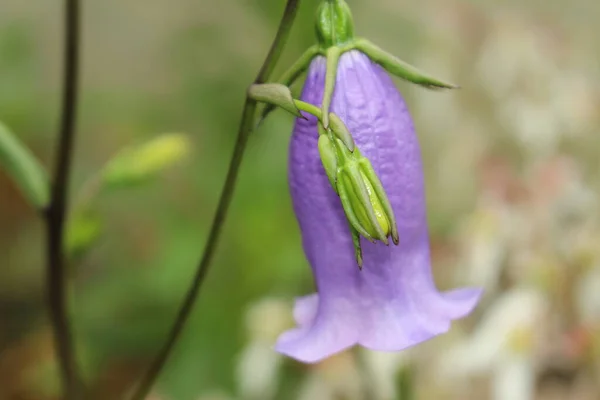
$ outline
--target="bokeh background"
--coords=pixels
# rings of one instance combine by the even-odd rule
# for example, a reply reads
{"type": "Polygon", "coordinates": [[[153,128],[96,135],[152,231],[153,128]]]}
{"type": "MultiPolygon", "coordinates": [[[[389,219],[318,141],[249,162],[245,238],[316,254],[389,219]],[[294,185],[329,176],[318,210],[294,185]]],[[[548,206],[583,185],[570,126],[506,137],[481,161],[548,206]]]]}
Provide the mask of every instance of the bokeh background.
{"type": "MultiPolygon", "coordinates": [[[[486,288],[485,297],[472,316],[456,323],[449,333],[398,355],[352,350],[310,367],[281,357],[270,349],[277,335],[291,325],[291,307],[294,297],[314,291],[312,280],[301,246],[286,183],[287,146],[293,119],[278,111],[253,135],[215,262],[191,320],[151,398],[155,400],[283,400],[398,399],[591,400],[600,398],[600,52],[598,46],[600,3],[593,0],[486,0],[348,0],[354,11],[358,33],[425,70],[461,84],[460,92],[430,92],[398,81],[416,121],[425,163],[434,272],[440,288],[477,284],[486,288]]],[[[73,320],[91,399],[116,399],[139,374],[162,341],[200,257],[231,153],[246,85],[252,80],[269,46],[283,8],[283,0],[155,0],[150,2],[108,0],[84,2],[83,86],[72,197],[74,204],[85,204],[70,237],[73,320]],[[121,149],[139,146],[173,132],[157,149],[171,148],[160,171],[137,185],[115,185],[97,192],[97,175],[121,149]]],[[[58,400],[56,370],[43,294],[43,224],[4,174],[0,172],[0,400],[58,400]]],[[[57,130],[60,76],[61,1],[2,0],[0,7],[0,117],[38,156],[48,166],[57,130]]],[[[317,0],[304,0],[278,73],[314,42],[313,21],[317,0]]]]}

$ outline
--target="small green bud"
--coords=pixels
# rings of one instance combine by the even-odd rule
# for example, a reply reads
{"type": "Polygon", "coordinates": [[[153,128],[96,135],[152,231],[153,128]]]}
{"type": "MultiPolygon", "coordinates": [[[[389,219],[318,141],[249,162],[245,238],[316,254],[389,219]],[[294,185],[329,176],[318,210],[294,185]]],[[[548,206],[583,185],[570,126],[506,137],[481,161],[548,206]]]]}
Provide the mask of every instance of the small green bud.
{"type": "Polygon", "coordinates": [[[354,26],[353,19],[350,8],[344,0],[322,0],[317,12],[316,31],[317,37],[320,45],[323,49],[327,49],[331,47],[345,44],[354,38],[354,26]]]}

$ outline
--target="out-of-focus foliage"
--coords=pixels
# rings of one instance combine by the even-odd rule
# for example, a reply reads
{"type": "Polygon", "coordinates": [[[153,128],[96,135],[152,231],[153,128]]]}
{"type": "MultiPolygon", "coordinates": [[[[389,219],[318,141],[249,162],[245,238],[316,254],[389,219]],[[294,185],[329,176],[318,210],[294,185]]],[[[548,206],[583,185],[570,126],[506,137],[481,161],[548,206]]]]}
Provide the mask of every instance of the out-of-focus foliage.
{"type": "MultiPolygon", "coordinates": [[[[486,287],[486,296],[474,315],[456,324],[448,334],[398,355],[351,351],[314,366],[304,366],[279,357],[271,348],[277,334],[290,325],[292,299],[313,289],[286,187],[287,146],[292,120],[285,112],[275,112],[252,137],[217,257],[192,319],[153,396],[162,400],[233,399],[395,399],[403,392],[403,399],[597,399],[600,395],[600,239],[599,202],[600,105],[597,1],[347,0],[354,10],[357,32],[423,70],[460,84],[462,90],[445,93],[432,92],[398,81],[416,121],[425,161],[435,275],[440,288],[472,283],[486,287]]],[[[245,91],[267,50],[284,3],[276,0],[156,1],[149,4],[110,0],[85,3],[82,99],[74,178],[74,206],[92,178],[120,151],[152,140],[158,132],[187,132],[189,157],[164,171],[147,184],[113,192],[94,201],[93,213],[72,214],[71,223],[77,226],[71,238],[74,322],[92,399],[115,399],[145,366],[161,342],[198,262],[228,163],[245,91]]],[[[0,399],[56,399],[52,348],[43,299],[42,226],[12,182],[0,171],[0,399]]],[[[60,32],[58,4],[54,2],[3,0],[0,16],[0,117],[46,165],[50,165],[59,102],[60,32]]],[[[317,0],[304,0],[278,73],[314,42],[312,23],[317,0]]]]}
{"type": "Polygon", "coordinates": [[[49,199],[49,184],[45,172],[39,163],[31,153],[6,126],[0,123],[0,165],[5,172],[12,177],[13,181],[21,190],[24,195],[33,207],[40,209],[46,205],[49,199]]]}

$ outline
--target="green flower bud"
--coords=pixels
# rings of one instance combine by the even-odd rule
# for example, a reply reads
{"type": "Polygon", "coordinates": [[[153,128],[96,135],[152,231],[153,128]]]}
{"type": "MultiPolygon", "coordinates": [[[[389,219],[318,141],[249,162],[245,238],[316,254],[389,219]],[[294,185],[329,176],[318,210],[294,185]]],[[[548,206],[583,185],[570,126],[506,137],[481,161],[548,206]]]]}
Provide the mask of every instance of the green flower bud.
{"type": "Polygon", "coordinates": [[[390,223],[383,208],[380,200],[374,191],[373,186],[368,177],[364,173],[360,171],[359,163],[354,160],[347,160],[338,170],[338,176],[337,183],[339,195],[341,199],[343,207],[351,225],[361,234],[371,241],[380,240],[388,245],[388,237],[390,233],[390,223]]]}
{"type": "Polygon", "coordinates": [[[316,32],[319,43],[323,49],[327,49],[331,47],[345,44],[354,38],[354,27],[353,18],[350,9],[344,0],[322,0],[317,12],[316,32]]]}

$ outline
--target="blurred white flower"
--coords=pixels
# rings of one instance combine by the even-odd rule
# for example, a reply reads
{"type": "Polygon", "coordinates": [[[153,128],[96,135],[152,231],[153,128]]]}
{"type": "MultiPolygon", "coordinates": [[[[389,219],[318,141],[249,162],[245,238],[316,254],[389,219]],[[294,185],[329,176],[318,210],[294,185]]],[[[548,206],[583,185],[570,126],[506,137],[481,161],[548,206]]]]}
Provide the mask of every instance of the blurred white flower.
{"type": "Polygon", "coordinates": [[[242,398],[247,399],[266,400],[273,399],[276,393],[279,371],[283,360],[281,355],[273,350],[272,342],[268,341],[254,340],[249,343],[243,350],[239,358],[237,369],[237,379],[239,392],[242,398]]]}
{"type": "Polygon", "coordinates": [[[369,386],[372,392],[373,400],[393,400],[398,398],[397,387],[396,389],[398,375],[400,370],[409,364],[411,356],[411,349],[402,352],[390,353],[372,351],[364,349],[361,352],[369,382],[369,386]]]}
{"type": "Polygon", "coordinates": [[[588,76],[575,62],[564,57],[564,45],[557,38],[558,27],[544,27],[516,15],[499,13],[494,17],[493,27],[484,42],[477,64],[479,79],[497,104],[496,112],[498,120],[523,146],[533,158],[542,158],[554,153],[563,137],[591,131],[598,118],[597,108],[600,100],[598,88],[594,86],[594,78],[588,76]]]}
{"type": "Polygon", "coordinates": [[[282,356],[273,350],[273,344],[277,336],[294,324],[291,318],[291,305],[283,300],[272,298],[266,298],[250,306],[246,314],[246,324],[249,335],[249,341],[242,351],[239,357],[236,373],[239,393],[242,398],[247,399],[266,400],[273,399],[276,393],[280,370],[283,360],[282,356]]]}
{"type": "Polygon", "coordinates": [[[600,264],[599,264],[589,270],[581,276],[575,289],[575,298],[577,310],[582,324],[588,326],[600,326],[600,264]]]}
{"type": "Polygon", "coordinates": [[[365,387],[363,378],[356,362],[355,357],[351,351],[347,351],[333,356],[319,363],[307,376],[301,388],[298,400],[336,400],[340,399],[349,400],[361,400],[365,398],[365,387]]]}
{"type": "Polygon", "coordinates": [[[535,395],[536,373],[533,361],[530,356],[523,354],[507,354],[501,358],[495,367],[492,379],[492,398],[495,400],[533,400],[535,395]]]}
{"type": "Polygon", "coordinates": [[[485,288],[485,295],[489,296],[495,292],[499,283],[503,260],[506,254],[509,236],[511,232],[510,225],[511,216],[509,208],[500,203],[486,202],[475,210],[464,222],[460,238],[463,257],[462,265],[464,265],[463,273],[467,274],[466,281],[470,284],[485,288]]]}
{"type": "Polygon", "coordinates": [[[281,333],[290,327],[294,325],[291,315],[292,307],[290,303],[278,298],[264,298],[253,304],[249,307],[246,313],[246,324],[250,339],[265,339],[274,342],[281,333]]]}
{"type": "Polygon", "coordinates": [[[439,364],[441,377],[453,379],[491,371],[501,362],[506,354],[532,354],[544,331],[545,319],[549,305],[547,299],[539,292],[530,288],[523,287],[510,290],[497,299],[490,307],[471,335],[444,353],[439,364]]]}

